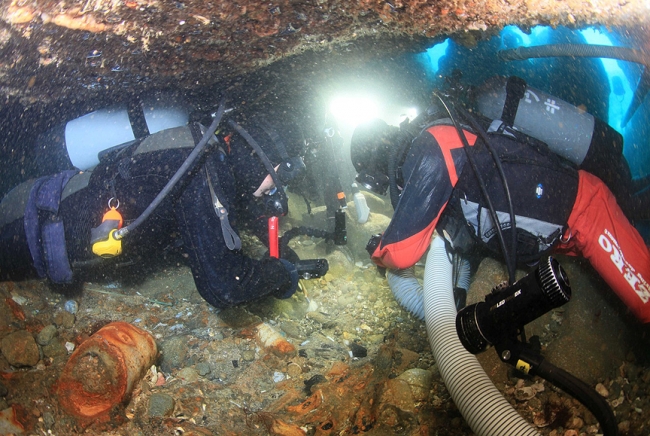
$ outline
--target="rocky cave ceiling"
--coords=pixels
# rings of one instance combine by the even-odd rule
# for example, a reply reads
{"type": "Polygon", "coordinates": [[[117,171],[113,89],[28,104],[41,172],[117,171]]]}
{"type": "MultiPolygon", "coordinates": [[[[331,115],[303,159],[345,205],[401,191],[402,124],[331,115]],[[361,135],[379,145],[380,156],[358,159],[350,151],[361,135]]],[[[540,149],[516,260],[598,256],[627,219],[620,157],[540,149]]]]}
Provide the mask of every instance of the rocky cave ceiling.
{"type": "Polygon", "coordinates": [[[263,70],[274,64],[284,66],[275,76],[291,83],[291,73],[326,74],[326,65],[355,65],[372,58],[391,56],[408,51],[419,51],[443,37],[452,36],[468,46],[510,24],[516,24],[524,29],[537,24],[577,26],[592,24],[646,29],[649,7],[646,0],[368,0],[353,1],[333,0],[282,0],[267,2],[238,0],[3,0],[0,13],[0,90],[4,105],[19,105],[24,108],[43,107],[62,101],[84,101],[100,97],[110,100],[118,95],[139,93],[151,87],[178,87],[192,92],[216,86],[236,87],[248,73],[263,70]]]}

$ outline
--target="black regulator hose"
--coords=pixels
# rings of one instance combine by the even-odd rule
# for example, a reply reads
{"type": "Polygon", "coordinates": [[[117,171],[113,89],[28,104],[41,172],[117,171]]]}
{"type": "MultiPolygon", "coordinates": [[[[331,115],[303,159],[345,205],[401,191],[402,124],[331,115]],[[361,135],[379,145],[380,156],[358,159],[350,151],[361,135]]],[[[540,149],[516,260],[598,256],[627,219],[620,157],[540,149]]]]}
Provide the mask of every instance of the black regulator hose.
{"type": "Polygon", "coordinates": [[[619,434],[617,421],[611,408],[605,399],[586,383],[573,375],[545,360],[543,356],[516,341],[506,341],[500,344],[495,344],[495,348],[501,360],[514,366],[518,369],[530,375],[538,375],[564,391],[582,403],[597,419],[605,436],[615,436],[619,434]]]}
{"type": "Polygon", "coordinates": [[[572,396],[582,403],[597,419],[605,436],[613,436],[618,435],[618,425],[615,417],[609,405],[606,400],[587,384],[564,370],[544,360],[535,368],[535,373],[572,396]]]}
{"type": "Polygon", "coordinates": [[[288,199],[284,189],[284,185],[281,181],[268,157],[261,147],[249,133],[245,129],[232,119],[229,119],[228,124],[236,130],[255,151],[271,177],[279,193],[284,211],[286,212],[288,208],[288,199]]]}
{"type": "Polygon", "coordinates": [[[287,252],[288,243],[295,237],[301,235],[320,238],[327,240],[333,240],[335,235],[331,232],[328,232],[324,230],[307,227],[303,226],[295,227],[290,229],[283,233],[281,240],[280,255],[287,252]]]}
{"type": "Polygon", "coordinates": [[[213,122],[206,131],[202,138],[165,186],[148,206],[141,215],[128,225],[119,229],[114,232],[114,238],[118,240],[121,239],[136,228],[145,221],[164,199],[175,186],[189,170],[193,165],[209,141],[216,131],[220,123],[225,111],[225,101],[222,100],[215,115],[213,122]]]}
{"type": "Polygon", "coordinates": [[[555,57],[584,57],[609,58],[632,62],[648,66],[650,66],[650,55],[641,50],[633,49],[625,47],[620,47],[599,45],[577,44],[552,44],[548,45],[525,47],[521,47],[498,51],[497,56],[503,61],[526,60],[532,58],[555,57]]]}
{"type": "Polygon", "coordinates": [[[400,196],[397,181],[396,173],[397,147],[391,147],[389,154],[388,164],[389,184],[389,193],[392,206],[396,208],[400,196]]]}
{"type": "Polygon", "coordinates": [[[500,165],[499,159],[494,149],[490,147],[486,135],[483,139],[498,166],[506,194],[508,198],[510,213],[512,233],[511,244],[511,250],[508,250],[497,214],[494,206],[488,193],[485,182],[477,166],[471,151],[471,148],[464,134],[451,109],[440,95],[434,93],[445,109],[449,116],[461,140],[469,162],[476,177],[483,196],[488,206],[488,210],[495,227],[498,240],[503,253],[508,272],[510,285],[515,282],[516,264],[516,253],[517,241],[515,216],[507,181],[504,173],[500,165]]]}
{"type": "Polygon", "coordinates": [[[280,253],[280,257],[283,257],[283,253],[288,253],[288,244],[291,239],[297,236],[302,235],[321,238],[327,241],[333,241],[335,245],[347,245],[347,233],[345,221],[345,211],[342,209],[337,209],[335,216],[335,230],[332,232],[303,226],[295,227],[286,231],[281,238],[280,253]]]}

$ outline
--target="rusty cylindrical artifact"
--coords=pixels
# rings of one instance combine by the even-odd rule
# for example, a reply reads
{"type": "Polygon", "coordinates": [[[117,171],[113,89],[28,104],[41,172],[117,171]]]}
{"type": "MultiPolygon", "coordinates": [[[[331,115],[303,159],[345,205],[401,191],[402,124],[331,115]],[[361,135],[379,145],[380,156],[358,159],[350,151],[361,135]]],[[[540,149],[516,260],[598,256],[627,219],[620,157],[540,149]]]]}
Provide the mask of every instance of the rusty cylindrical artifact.
{"type": "Polygon", "coordinates": [[[152,336],[147,332],[125,322],[112,322],[99,330],[76,349],[65,366],[57,385],[57,390],[61,406],[71,415],[84,419],[91,419],[109,411],[112,407],[126,400],[137,382],[154,362],[157,354],[157,346],[152,336]]]}

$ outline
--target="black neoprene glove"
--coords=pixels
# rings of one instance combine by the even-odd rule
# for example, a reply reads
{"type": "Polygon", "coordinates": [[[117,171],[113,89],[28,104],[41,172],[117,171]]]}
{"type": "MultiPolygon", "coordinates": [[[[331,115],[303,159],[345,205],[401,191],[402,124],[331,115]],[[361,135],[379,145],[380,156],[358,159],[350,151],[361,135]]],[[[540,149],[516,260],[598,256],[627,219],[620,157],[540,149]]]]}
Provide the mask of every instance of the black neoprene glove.
{"type": "Polygon", "coordinates": [[[281,299],[285,299],[290,298],[294,294],[298,287],[298,283],[299,279],[298,272],[295,265],[287,260],[283,259],[279,259],[288,272],[290,276],[290,282],[282,286],[274,295],[277,298],[281,299]]]}

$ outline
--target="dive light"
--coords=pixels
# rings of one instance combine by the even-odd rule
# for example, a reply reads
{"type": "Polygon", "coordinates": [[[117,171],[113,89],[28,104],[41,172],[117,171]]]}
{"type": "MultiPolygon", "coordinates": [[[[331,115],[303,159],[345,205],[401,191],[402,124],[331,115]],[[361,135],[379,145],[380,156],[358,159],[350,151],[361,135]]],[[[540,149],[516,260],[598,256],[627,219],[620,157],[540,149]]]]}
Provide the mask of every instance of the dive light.
{"type": "Polygon", "coordinates": [[[485,297],[485,301],[470,305],[458,312],[456,319],[456,326],[460,341],[469,352],[476,354],[483,352],[490,345],[497,345],[516,337],[518,333],[525,325],[551,310],[564,304],[571,299],[571,290],[568,277],[555,258],[549,257],[542,261],[536,270],[509,286],[497,286],[485,297]]]}

